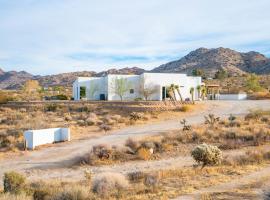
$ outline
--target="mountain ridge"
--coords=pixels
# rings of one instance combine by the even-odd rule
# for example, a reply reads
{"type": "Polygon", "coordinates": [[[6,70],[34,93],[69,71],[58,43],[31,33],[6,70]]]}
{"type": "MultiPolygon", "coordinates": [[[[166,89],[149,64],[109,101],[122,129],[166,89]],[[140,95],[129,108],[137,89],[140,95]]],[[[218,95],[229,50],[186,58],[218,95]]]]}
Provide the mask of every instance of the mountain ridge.
{"type": "MultiPolygon", "coordinates": [[[[220,47],[207,49],[207,48],[202,47],[190,52],[190,53],[185,56],[177,60],[163,64],[149,71],[150,72],[182,73],[192,74],[192,70],[199,69],[203,70],[208,77],[214,77],[216,72],[220,70],[225,70],[232,76],[240,76],[247,73],[264,74],[270,74],[270,59],[264,55],[256,51],[244,52],[240,52],[227,48],[220,47]]],[[[17,71],[12,71],[4,72],[0,67],[0,89],[18,89],[22,87],[25,82],[30,79],[38,80],[41,85],[45,87],[60,85],[63,86],[70,86],[77,76],[104,76],[108,74],[140,74],[147,71],[137,67],[124,67],[126,68],[117,69],[113,68],[102,72],[88,71],[70,72],[44,76],[38,75],[33,75],[24,71],[15,72],[17,71]]]]}
{"type": "Polygon", "coordinates": [[[168,63],[161,65],[151,71],[156,72],[179,72],[184,73],[191,74],[194,69],[201,69],[205,71],[208,76],[213,77],[216,72],[221,69],[226,70],[229,74],[233,76],[240,75],[247,73],[266,74],[264,73],[270,74],[270,59],[258,52],[252,51],[245,53],[238,52],[234,50],[227,48],[220,47],[218,48],[213,48],[209,49],[205,48],[200,48],[193,51],[178,60],[172,61],[168,63]]]}

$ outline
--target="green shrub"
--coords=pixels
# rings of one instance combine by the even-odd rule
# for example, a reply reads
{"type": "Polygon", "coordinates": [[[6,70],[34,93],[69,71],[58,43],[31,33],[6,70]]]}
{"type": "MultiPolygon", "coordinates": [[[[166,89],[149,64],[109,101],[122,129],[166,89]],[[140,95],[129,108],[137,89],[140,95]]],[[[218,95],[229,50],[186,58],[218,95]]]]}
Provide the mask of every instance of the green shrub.
{"type": "Polygon", "coordinates": [[[4,175],[3,181],[4,187],[4,192],[18,193],[21,192],[24,188],[25,184],[25,180],[26,180],[24,176],[16,172],[12,171],[10,172],[6,172],[4,175]]]}
{"type": "Polygon", "coordinates": [[[68,97],[66,95],[62,94],[56,96],[57,100],[68,100],[68,97]]]}
{"type": "Polygon", "coordinates": [[[222,153],[220,149],[218,147],[210,145],[204,143],[200,145],[199,145],[192,150],[191,155],[194,159],[194,160],[200,164],[201,162],[203,167],[207,165],[216,165],[221,163],[222,157],[222,153]]]}

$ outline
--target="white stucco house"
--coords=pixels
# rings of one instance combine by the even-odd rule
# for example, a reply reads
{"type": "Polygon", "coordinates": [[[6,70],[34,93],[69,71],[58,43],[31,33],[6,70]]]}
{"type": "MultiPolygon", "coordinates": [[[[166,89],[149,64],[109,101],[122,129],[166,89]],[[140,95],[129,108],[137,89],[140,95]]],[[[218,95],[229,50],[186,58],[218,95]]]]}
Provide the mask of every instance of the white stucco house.
{"type": "Polygon", "coordinates": [[[179,86],[180,94],[176,90],[175,95],[177,100],[180,100],[180,95],[181,95],[183,100],[187,99],[187,98],[191,99],[190,89],[194,87],[194,100],[198,100],[199,96],[196,88],[201,85],[201,77],[186,76],[186,74],[168,73],[144,73],[140,75],[109,75],[102,77],[79,77],[74,81],[73,86],[73,96],[74,100],[118,100],[131,100],[140,99],[157,100],[161,101],[168,98],[168,88],[172,84],[179,86]],[[119,95],[120,91],[122,93],[119,95]]]}

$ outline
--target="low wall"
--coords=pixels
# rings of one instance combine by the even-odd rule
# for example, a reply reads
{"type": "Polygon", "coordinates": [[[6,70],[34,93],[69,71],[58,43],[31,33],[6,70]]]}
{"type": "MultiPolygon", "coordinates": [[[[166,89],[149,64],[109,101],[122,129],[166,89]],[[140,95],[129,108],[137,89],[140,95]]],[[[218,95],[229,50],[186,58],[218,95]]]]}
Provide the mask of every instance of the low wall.
{"type": "Polygon", "coordinates": [[[70,129],[68,128],[53,128],[49,129],[31,130],[29,130],[24,132],[25,147],[29,149],[35,149],[35,147],[40,145],[49,144],[56,142],[66,141],[70,141],[70,129]]]}
{"type": "Polygon", "coordinates": [[[219,97],[220,100],[243,100],[247,99],[247,94],[243,93],[241,94],[220,94],[219,97]]]}

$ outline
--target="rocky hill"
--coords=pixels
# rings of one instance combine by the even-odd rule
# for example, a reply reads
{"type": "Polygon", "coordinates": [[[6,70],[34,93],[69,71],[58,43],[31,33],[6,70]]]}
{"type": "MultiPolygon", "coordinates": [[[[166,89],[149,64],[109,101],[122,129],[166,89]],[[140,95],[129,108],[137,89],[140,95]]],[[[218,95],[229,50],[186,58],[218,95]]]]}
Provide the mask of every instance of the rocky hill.
{"type": "Polygon", "coordinates": [[[4,72],[1,68],[0,71],[0,89],[19,89],[24,85],[25,81],[32,79],[34,80],[38,80],[40,84],[41,85],[45,87],[56,86],[71,86],[76,77],[81,76],[89,77],[90,76],[103,76],[109,74],[140,74],[144,72],[144,69],[133,67],[131,68],[113,69],[112,69],[105,71],[99,72],[99,73],[92,71],[85,71],[77,72],[63,73],[54,75],[40,76],[38,75],[36,76],[23,71],[19,72],[14,71],[4,72]]]}
{"type": "Polygon", "coordinates": [[[186,73],[190,74],[195,69],[202,69],[208,76],[213,77],[216,72],[221,69],[226,70],[229,74],[233,76],[240,75],[247,73],[266,74],[270,74],[270,59],[259,53],[255,52],[242,53],[226,48],[214,48],[212,49],[200,48],[189,53],[189,54],[178,60],[167,63],[160,66],[152,70],[154,72],[167,72],[171,73],[175,72],[186,73]]]}
{"type": "Polygon", "coordinates": [[[1,68],[0,70],[0,89],[12,89],[21,87],[22,85],[25,81],[33,78],[33,75],[30,74],[24,71],[17,72],[15,71],[4,72],[1,68]]]}
{"type": "MultiPolygon", "coordinates": [[[[151,72],[186,73],[191,74],[194,69],[202,69],[208,77],[213,77],[218,70],[222,69],[227,71],[230,75],[235,76],[241,75],[247,73],[266,74],[270,74],[270,59],[260,53],[252,51],[253,52],[243,53],[226,48],[215,48],[211,49],[201,48],[191,52],[189,54],[178,60],[167,63],[151,70],[151,72]]],[[[108,74],[141,74],[146,70],[136,67],[131,68],[113,69],[100,72],[88,71],[64,73],[55,75],[41,76],[35,76],[24,71],[17,72],[13,71],[5,72],[0,68],[0,89],[20,89],[26,80],[33,79],[38,80],[42,86],[54,86],[58,85],[65,86],[70,86],[77,76],[104,76],[108,74]]]]}

